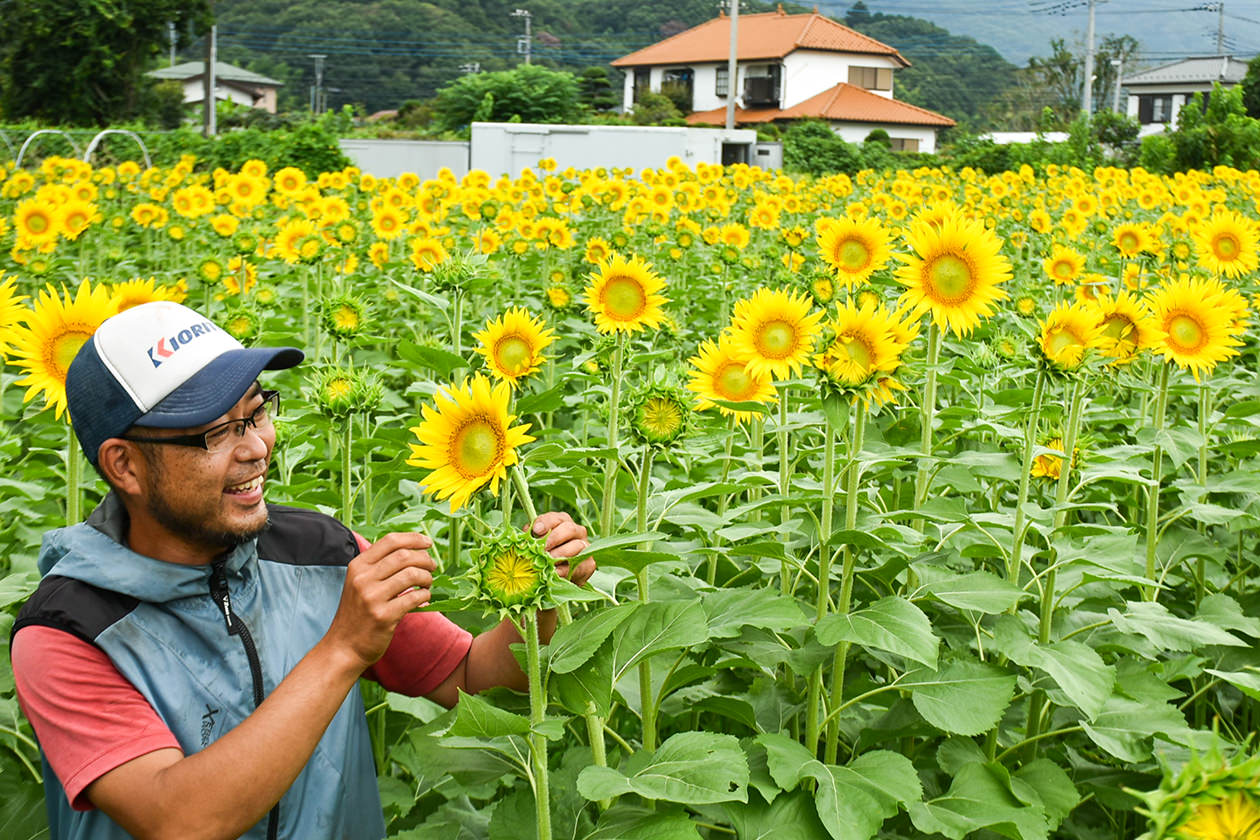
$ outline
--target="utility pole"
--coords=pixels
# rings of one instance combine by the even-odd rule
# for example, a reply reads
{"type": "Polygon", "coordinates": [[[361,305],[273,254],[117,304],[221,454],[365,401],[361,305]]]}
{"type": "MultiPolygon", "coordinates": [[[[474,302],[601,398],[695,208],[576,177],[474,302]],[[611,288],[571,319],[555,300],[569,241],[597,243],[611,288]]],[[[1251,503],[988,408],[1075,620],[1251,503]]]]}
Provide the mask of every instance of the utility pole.
{"type": "Polygon", "coordinates": [[[314,59],[314,84],[311,89],[311,110],[312,114],[317,115],[321,113],[323,92],[322,88],[324,61],[327,56],[324,54],[308,54],[308,58],[314,59]]]}
{"type": "Polygon", "coordinates": [[[169,66],[174,66],[176,62],[176,54],[177,34],[176,27],[174,22],[168,22],[169,59],[169,66]]]}
{"type": "Polygon", "coordinates": [[[1218,19],[1217,40],[1217,55],[1224,55],[1224,2],[1217,2],[1218,19]]]}
{"type": "Polygon", "coordinates": [[[513,11],[511,17],[524,18],[524,37],[518,40],[518,53],[523,53],[524,57],[524,64],[529,65],[531,62],[531,49],[532,43],[531,26],[532,14],[527,10],[518,8],[513,11]]]}
{"type": "Polygon", "coordinates": [[[1092,88],[1095,71],[1095,8],[1097,0],[1089,0],[1088,7],[1087,44],[1084,71],[1084,81],[1082,97],[1082,111],[1087,120],[1092,117],[1092,88]]]}
{"type": "Polygon", "coordinates": [[[1113,112],[1120,113],[1120,95],[1123,72],[1124,60],[1123,54],[1118,58],[1111,59],[1111,63],[1116,69],[1114,84],[1113,112]]]}
{"type": "Polygon", "coordinates": [[[728,0],[730,28],[730,35],[727,67],[728,79],[728,87],[725,120],[725,130],[733,130],[735,126],[735,103],[737,88],[737,37],[739,6],[739,0],[728,0]]]}
{"type": "Polygon", "coordinates": [[[205,62],[203,77],[203,134],[209,138],[217,133],[216,119],[216,91],[217,85],[215,69],[217,58],[217,25],[212,25],[206,37],[205,62]]]}

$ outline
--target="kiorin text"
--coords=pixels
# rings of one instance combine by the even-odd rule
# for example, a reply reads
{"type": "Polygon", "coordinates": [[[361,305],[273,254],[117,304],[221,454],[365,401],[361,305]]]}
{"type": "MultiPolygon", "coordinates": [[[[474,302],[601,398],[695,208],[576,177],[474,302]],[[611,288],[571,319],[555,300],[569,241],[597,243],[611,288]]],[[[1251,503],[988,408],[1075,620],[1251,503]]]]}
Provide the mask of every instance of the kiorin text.
{"type": "Polygon", "coordinates": [[[148,349],[148,355],[154,367],[158,367],[180,349],[198,337],[214,332],[222,332],[221,328],[207,320],[182,330],[177,335],[160,339],[154,346],[148,349]]]}

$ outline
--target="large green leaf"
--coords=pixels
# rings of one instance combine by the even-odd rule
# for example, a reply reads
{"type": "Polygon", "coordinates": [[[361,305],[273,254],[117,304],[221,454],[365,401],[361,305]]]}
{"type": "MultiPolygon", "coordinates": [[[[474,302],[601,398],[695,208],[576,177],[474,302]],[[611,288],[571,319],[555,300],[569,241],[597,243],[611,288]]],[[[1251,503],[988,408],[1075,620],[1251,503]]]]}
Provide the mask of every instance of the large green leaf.
{"type": "Polygon", "coordinates": [[[961,660],[948,663],[939,670],[920,668],[906,674],[899,686],[910,691],[913,704],[925,720],[943,731],[963,735],[977,735],[987,731],[995,725],[1011,701],[1015,685],[1015,677],[991,665],[961,660]]]}
{"type": "Polygon", "coordinates": [[[640,602],[634,601],[616,607],[597,609],[568,624],[557,628],[548,647],[548,668],[553,673],[569,673],[586,663],[607,638],[638,606],[640,602]]]}
{"type": "Polygon", "coordinates": [[[1152,757],[1151,738],[1158,733],[1180,743],[1186,743],[1190,731],[1181,712],[1167,704],[1139,702],[1114,694],[1107,702],[1102,711],[1093,721],[1081,724],[1087,735],[1100,747],[1115,757],[1127,762],[1140,762],[1152,757]]]}
{"type": "Polygon", "coordinates": [[[450,735],[459,737],[492,738],[503,736],[528,734],[530,730],[529,718],[500,709],[477,695],[468,695],[461,690],[456,708],[456,719],[448,731],[450,735]]]}
{"type": "Polygon", "coordinates": [[[743,627],[754,627],[781,632],[786,632],[801,626],[806,622],[806,617],[796,600],[778,595],[768,594],[763,590],[741,589],[724,589],[702,595],[701,603],[707,618],[709,634],[713,639],[735,637],[743,627]]]}
{"type": "Polygon", "coordinates": [[[1045,811],[1050,829],[1056,828],[1081,801],[1081,796],[1065,771],[1051,760],[1042,758],[1021,767],[1012,774],[1013,789],[1018,797],[1027,804],[1040,805],[1045,811]]]}
{"type": "Polygon", "coordinates": [[[699,645],[708,639],[707,621],[701,605],[695,601],[666,601],[643,604],[621,625],[613,636],[612,648],[614,684],[630,669],[646,658],[662,651],[699,645]]]}
{"type": "Polygon", "coordinates": [[[1010,659],[1020,665],[1039,669],[1049,675],[1058,685],[1071,702],[1084,712],[1090,720],[1098,715],[1107,699],[1111,696],[1115,680],[1115,669],[1105,663],[1093,649],[1079,642],[1068,640],[1042,645],[1035,642],[1020,621],[1015,616],[1002,616],[994,630],[996,647],[1010,659]]]}
{"type": "Polygon", "coordinates": [[[0,608],[4,608],[24,600],[35,590],[39,582],[39,575],[32,573],[12,573],[0,579],[0,608]]]}
{"type": "Polygon", "coordinates": [[[925,614],[910,602],[897,596],[888,596],[863,609],[849,615],[830,615],[818,622],[815,631],[818,640],[825,645],[834,645],[843,641],[890,652],[935,668],[939,641],[932,632],[931,623],[925,614]]]}
{"type": "Polygon", "coordinates": [[[595,766],[586,767],[578,777],[578,789],[588,800],[600,800],[631,793],[653,800],[663,800],[693,805],[747,800],[749,770],[746,756],[734,736],[692,731],[673,735],[656,750],[642,767],[628,776],[612,768],[595,766]]]}
{"type": "Polygon", "coordinates": [[[990,614],[1004,613],[1021,599],[1029,596],[1024,591],[991,573],[980,571],[946,578],[924,586],[923,591],[935,598],[956,608],[990,614]]]}
{"type": "Polygon", "coordinates": [[[836,840],[867,840],[874,836],[884,822],[885,816],[881,802],[867,790],[850,784],[843,768],[823,764],[815,760],[806,765],[804,773],[816,781],[815,797],[819,817],[829,834],[836,840]]]}
{"type": "Polygon", "coordinates": [[[1237,631],[1260,640],[1260,618],[1245,615],[1240,606],[1232,597],[1223,593],[1217,593],[1205,596],[1200,604],[1196,618],[1224,629],[1237,631]]]}
{"type": "Polygon", "coordinates": [[[758,796],[751,797],[748,803],[725,803],[723,807],[739,840],[826,840],[830,835],[819,820],[814,797],[804,791],[794,791],[776,797],[772,803],[767,804],[758,796]]]}
{"type": "Polygon", "coordinates": [[[1007,773],[1000,765],[972,763],[961,768],[944,795],[925,802],[912,804],[908,810],[915,828],[926,834],[940,834],[953,840],[961,840],[971,833],[986,828],[1013,840],[1045,840],[1049,832],[1044,808],[1022,803],[1009,790],[1007,773]]]}
{"type": "Polygon", "coordinates": [[[1163,650],[1174,651],[1192,651],[1202,645],[1243,646],[1247,644],[1227,631],[1208,622],[1176,616],[1160,603],[1143,601],[1139,602],[1128,602],[1123,613],[1113,608],[1107,612],[1116,628],[1122,631],[1141,635],[1163,650]]]}
{"type": "Polygon", "coordinates": [[[683,814],[665,814],[625,805],[617,805],[602,814],[594,831],[583,840],[702,840],[693,822],[683,814]]]}

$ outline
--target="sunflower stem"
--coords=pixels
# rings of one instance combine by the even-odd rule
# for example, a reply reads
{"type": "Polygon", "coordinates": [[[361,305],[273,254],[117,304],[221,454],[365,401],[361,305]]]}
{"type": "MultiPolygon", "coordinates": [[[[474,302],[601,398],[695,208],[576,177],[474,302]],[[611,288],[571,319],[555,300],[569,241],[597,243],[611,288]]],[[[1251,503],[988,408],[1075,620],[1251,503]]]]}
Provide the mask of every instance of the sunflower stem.
{"type": "MultiPolygon", "coordinates": [[[[750,419],[751,447],[753,459],[753,467],[756,472],[760,473],[763,465],[765,432],[764,421],[759,414],[750,419]]],[[[761,497],[761,489],[759,485],[749,486],[747,494],[747,499],[750,504],[756,503],[761,497]]],[[[755,508],[748,513],[750,521],[757,522],[761,520],[761,508],[755,508]]]]}
{"type": "MultiPolygon", "coordinates": [[[[846,473],[845,498],[845,528],[850,531],[855,530],[859,498],[858,491],[860,476],[859,456],[863,447],[867,409],[859,404],[854,412],[853,427],[846,473]]],[[[839,615],[849,614],[852,597],[853,580],[857,554],[847,541],[843,548],[842,575],[841,590],[836,610],[839,615]]],[[[839,710],[843,700],[844,682],[849,642],[841,642],[836,649],[833,662],[830,709],[839,710]]],[[[838,750],[839,717],[833,714],[827,722],[824,763],[835,764],[838,750]]]]}
{"type": "Polygon", "coordinates": [[[75,525],[81,521],[81,507],[80,478],[82,454],[71,424],[66,424],[68,435],[66,454],[66,519],[67,525],[75,525]]]}
{"type": "MultiPolygon", "coordinates": [[[[815,623],[819,621],[827,614],[831,562],[830,537],[834,505],[833,488],[836,433],[829,419],[824,425],[824,455],[823,459],[822,506],[819,540],[819,573],[817,589],[815,623]]],[[[816,755],[820,733],[820,705],[822,695],[823,665],[819,664],[810,675],[807,692],[806,711],[806,747],[812,755],[816,755]]]]}
{"type": "Polygon", "coordinates": [[[463,296],[461,290],[456,290],[452,302],[451,331],[451,341],[454,353],[458,356],[462,356],[462,304],[463,296]]]}
{"type": "MultiPolygon", "coordinates": [[[[929,461],[933,448],[933,428],[937,388],[938,364],[942,337],[939,326],[934,321],[929,324],[925,390],[921,406],[921,436],[920,457],[916,477],[914,507],[916,511],[920,510],[926,500],[931,470],[929,461]]],[[[914,529],[922,533],[925,526],[925,520],[921,518],[914,521],[914,529]]]]}
{"type": "MultiPolygon", "coordinates": [[[[592,762],[595,766],[607,767],[606,746],[604,734],[604,722],[600,717],[594,701],[588,701],[585,708],[584,717],[587,726],[588,736],[590,743],[592,762]]],[[[611,800],[598,800],[598,806],[601,811],[607,810],[611,805],[611,800]]]]}
{"type": "MultiPolygon", "coordinates": [[[[788,506],[790,482],[790,457],[788,448],[789,436],[787,425],[788,421],[788,401],[790,386],[785,383],[780,395],[779,422],[777,429],[779,470],[779,489],[781,501],[780,521],[784,534],[790,515],[788,506]]],[[[782,595],[787,596],[790,591],[790,575],[789,562],[786,552],[780,566],[780,590],[782,595]]]]}
{"type": "MultiPolygon", "coordinates": [[[[1156,552],[1158,540],[1158,515],[1163,453],[1163,449],[1160,436],[1164,428],[1168,393],[1170,365],[1162,362],[1159,367],[1159,375],[1153,421],[1154,433],[1151,480],[1148,491],[1146,525],[1146,556],[1145,573],[1148,580],[1154,581],[1156,577],[1156,552]]],[[[1157,585],[1145,586],[1144,596],[1146,600],[1155,601],[1157,593],[1157,585]]]]}
{"type": "MultiPolygon", "coordinates": [[[[728,478],[732,464],[732,449],[738,426],[737,414],[732,413],[729,419],[720,483],[725,484],[728,478]]],[[[711,554],[706,582],[711,586],[715,585],[719,556],[716,551],[711,554]]],[[[724,520],[729,504],[730,494],[723,492],[718,497],[717,511],[719,519],[724,520]]],[[[715,537],[720,541],[720,537],[715,537]]]]}
{"type": "MultiPolygon", "coordinates": [[[[1042,407],[1046,382],[1045,372],[1039,371],[1035,383],[1030,411],[1025,426],[1024,446],[1021,461],[1021,471],[1014,522],[1013,543],[1007,566],[1007,580],[1012,584],[1017,586],[1021,569],[1025,532],[1024,526],[1026,516],[1025,509],[1030,487],[1030,474],[1042,407]]],[[[1009,611],[1013,614],[1017,607],[1013,604],[1009,611]]]]}
{"type": "MultiPolygon", "coordinates": [[[[644,750],[656,750],[656,717],[655,698],[652,686],[652,672],[650,659],[644,659],[639,665],[640,700],[643,731],[642,743],[644,750]]],[[[638,491],[636,515],[636,527],[640,534],[647,531],[647,501],[650,490],[650,481],[653,458],[653,450],[649,446],[644,448],[638,491]]],[[[650,599],[650,589],[648,573],[649,567],[645,565],[637,574],[638,589],[640,602],[646,604],[650,599]]],[[[644,550],[650,549],[651,541],[641,544],[644,550]]]]}
{"type": "Polygon", "coordinates": [[[353,417],[348,417],[344,419],[344,426],[341,433],[341,521],[348,527],[352,527],[353,505],[352,464],[351,460],[353,436],[353,417]]]}
{"type": "Polygon", "coordinates": [[[620,382],[622,374],[624,336],[618,332],[613,353],[610,388],[608,428],[605,445],[613,452],[605,461],[605,471],[599,536],[604,537],[612,534],[615,505],[615,495],[619,464],[619,458],[617,453],[620,398],[620,382]]]}
{"type": "Polygon", "coordinates": [[[522,506],[528,518],[528,522],[530,526],[538,517],[523,470],[518,462],[510,468],[510,476],[522,506]]]}
{"type": "Polygon", "coordinates": [[[524,613],[522,634],[526,648],[526,658],[529,689],[531,732],[528,738],[533,768],[533,781],[535,797],[537,833],[538,840],[552,840],[551,826],[547,748],[546,738],[537,729],[545,720],[546,702],[541,663],[537,610],[531,609],[524,613]]]}
{"type": "MultiPolygon", "coordinates": [[[[1206,383],[1200,383],[1198,411],[1198,428],[1200,440],[1197,477],[1199,485],[1206,489],[1207,481],[1208,432],[1207,425],[1208,418],[1211,408],[1211,401],[1210,392],[1206,383]]],[[[1206,594],[1206,564],[1205,559],[1201,554],[1197,560],[1196,575],[1196,612],[1206,594]]],[[[1201,522],[1199,528],[1204,529],[1201,522]]]]}

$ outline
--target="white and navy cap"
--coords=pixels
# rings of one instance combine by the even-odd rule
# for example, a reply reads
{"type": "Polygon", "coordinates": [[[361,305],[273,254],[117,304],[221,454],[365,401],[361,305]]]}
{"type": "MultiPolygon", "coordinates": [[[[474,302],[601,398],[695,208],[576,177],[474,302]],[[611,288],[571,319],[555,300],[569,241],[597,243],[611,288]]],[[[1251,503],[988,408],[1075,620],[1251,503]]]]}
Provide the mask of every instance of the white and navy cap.
{"type": "Polygon", "coordinates": [[[304,354],[294,347],[246,348],[227,332],[193,310],[168,300],[136,305],[106,320],[80,349],[68,370],[66,381],[67,404],[73,427],[90,462],[96,465],[100,444],[136,425],[161,428],[186,428],[200,426],[224,414],[244,395],[261,371],[290,368],[302,361],[304,354]]]}

